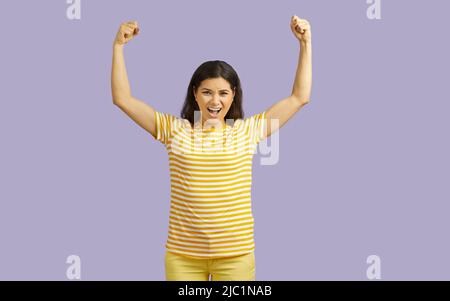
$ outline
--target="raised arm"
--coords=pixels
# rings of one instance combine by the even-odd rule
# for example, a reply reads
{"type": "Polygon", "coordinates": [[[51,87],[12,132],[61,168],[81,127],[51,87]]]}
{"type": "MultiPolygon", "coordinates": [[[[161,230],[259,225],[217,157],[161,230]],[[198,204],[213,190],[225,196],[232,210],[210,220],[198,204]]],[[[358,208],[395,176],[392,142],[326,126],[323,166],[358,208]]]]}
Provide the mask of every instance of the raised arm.
{"type": "Polygon", "coordinates": [[[111,84],[113,104],[117,106],[133,120],[139,125],[154,136],[156,131],[155,131],[154,108],[142,101],[137,99],[132,96],[127,74],[124,57],[124,45],[140,32],[137,22],[128,22],[126,23],[122,23],[117,34],[113,44],[113,53],[111,79],[111,84]]]}
{"type": "Polygon", "coordinates": [[[311,38],[311,32],[309,22],[294,15],[291,20],[291,29],[299,42],[299,59],[291,95],[279,101],[273,105],[266,111],[267,125],[264,129],[264,137],[270,136],[274,132],[281,127],[297,112],[306,104],[310,101],[311,88],[312,84],[312,61],[311,38]],[[271,122],[271,120],[279,121],[277,122],[271,122]]]}

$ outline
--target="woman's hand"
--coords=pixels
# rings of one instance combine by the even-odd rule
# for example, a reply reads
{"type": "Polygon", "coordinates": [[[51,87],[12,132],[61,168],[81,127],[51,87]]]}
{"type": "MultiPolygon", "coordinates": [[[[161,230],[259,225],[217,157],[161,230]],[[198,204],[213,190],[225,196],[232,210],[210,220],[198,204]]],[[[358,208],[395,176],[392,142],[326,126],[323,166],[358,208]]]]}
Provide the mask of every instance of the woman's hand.
{"type": "Polygon", "coordinates": [[[296,38],[301,42],[310,42],[311,40],[311,32],[310,25],[308,21],[304,19],[300,19],[298,16],[294,15],[291,19],[291,29],[293,32],[296,38]]]}
{"type": "Polygon", "coordinates": [[[129,21],[131,22],[126,22],[121,24],[116,36],[114,43],[114,45],[123,45],[127,43],[129,41],[135,36],[139,33],[139,29],[138,24],[136,21],[129,21]]]}

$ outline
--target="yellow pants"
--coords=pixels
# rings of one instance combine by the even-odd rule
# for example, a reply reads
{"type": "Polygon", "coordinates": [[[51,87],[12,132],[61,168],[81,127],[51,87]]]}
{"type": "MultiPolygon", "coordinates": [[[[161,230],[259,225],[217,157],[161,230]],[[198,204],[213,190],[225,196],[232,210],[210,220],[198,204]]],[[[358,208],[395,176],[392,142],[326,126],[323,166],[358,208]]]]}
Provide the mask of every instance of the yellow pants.
{"type": "Polygon", "coordinates": [[[242,255],[224,258],[214,259],[200,259],[192,258],[170,252],[166,250],[165,261],[166,281],[208,281],[211,275],[211,281],[255,281],[255,261],[254,252],[242,255]]]}

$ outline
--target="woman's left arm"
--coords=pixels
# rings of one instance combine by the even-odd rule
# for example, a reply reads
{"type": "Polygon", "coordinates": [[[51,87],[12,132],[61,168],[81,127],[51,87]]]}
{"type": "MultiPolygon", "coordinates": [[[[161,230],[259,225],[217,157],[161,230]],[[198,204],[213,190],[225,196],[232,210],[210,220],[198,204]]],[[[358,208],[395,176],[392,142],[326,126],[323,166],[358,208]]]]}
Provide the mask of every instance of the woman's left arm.
{"type": "Polygon", "coordinates": [[[306,104],[310,101],[311,88],[312,84],[312,61],[311,38],[311,31],[309,21],[293,16],[291,20],[291,29],[298,40],[300,48],[299,59],[293,87],[292,94],[286,98],[283,99],[273,105],[266,111],[267,127],[265,127],[263,137],[267,137],[280,128],[297,112],[306,104]]]}

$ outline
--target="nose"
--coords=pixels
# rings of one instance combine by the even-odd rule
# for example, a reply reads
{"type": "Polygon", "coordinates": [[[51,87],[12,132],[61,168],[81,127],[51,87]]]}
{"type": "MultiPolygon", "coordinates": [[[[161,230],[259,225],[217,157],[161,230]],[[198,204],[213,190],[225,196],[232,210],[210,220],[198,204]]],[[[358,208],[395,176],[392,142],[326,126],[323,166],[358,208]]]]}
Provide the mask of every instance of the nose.
{"type": "Polygon", "coordinates": [[[216,96],[218,95],[214,96],[211,102],[212,105],[219,105],[220,103],[220,96],[216,96]]]}

